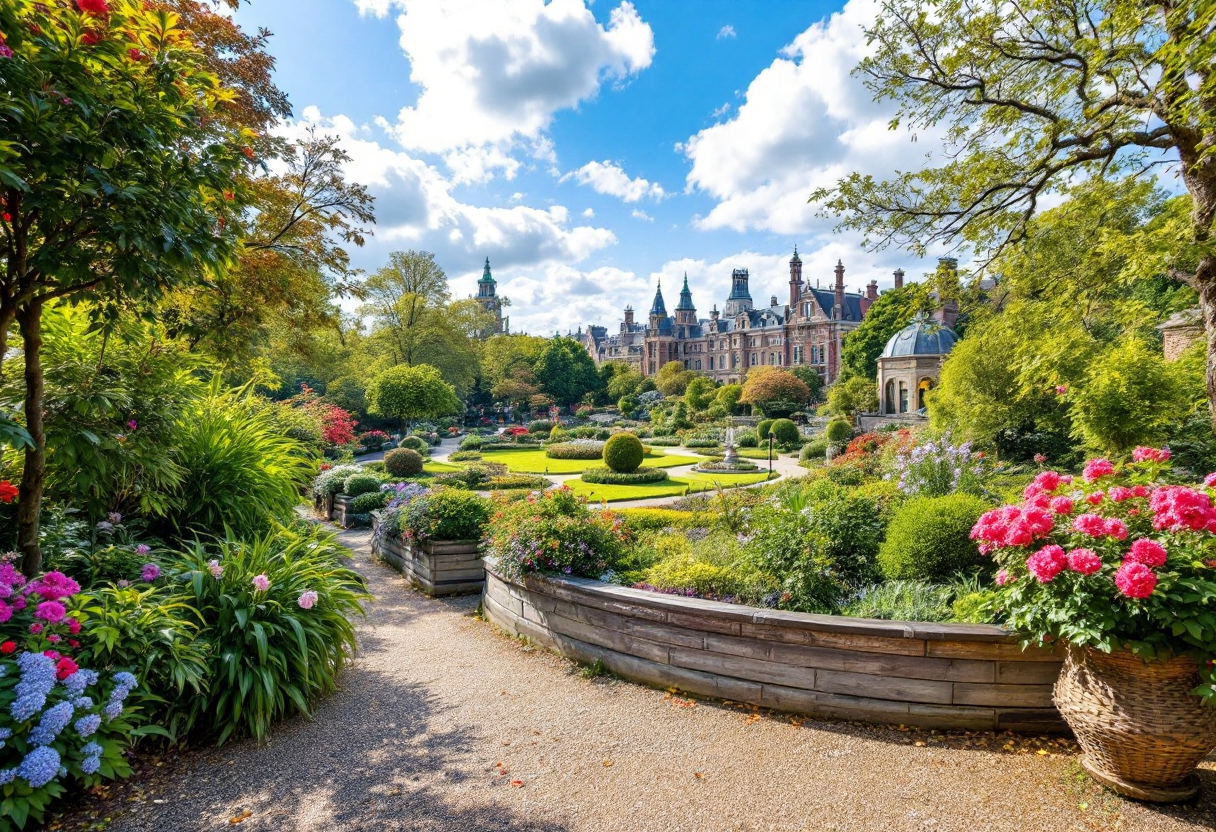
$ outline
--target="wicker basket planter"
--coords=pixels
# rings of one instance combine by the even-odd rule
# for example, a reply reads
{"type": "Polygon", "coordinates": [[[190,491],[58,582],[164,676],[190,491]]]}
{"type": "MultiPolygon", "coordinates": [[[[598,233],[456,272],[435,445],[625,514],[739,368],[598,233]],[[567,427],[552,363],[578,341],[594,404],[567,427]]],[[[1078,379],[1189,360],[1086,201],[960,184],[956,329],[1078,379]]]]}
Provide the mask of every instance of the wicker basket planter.
{"type": "Polygon", "coordinates": [[[1200,761],[1216,747],[1216,707],[1209,706],[1190,692],[1201,683],[1194,660],[1181,656],[1168,661],[1146,662],[1125,651],[1108,654],[1089,648],[1070,646],[1059,678],[1054,689],[1054,702],[1084,750],[1082,765],[1094,779],[1123,796],[1154,802],[1175,802],[1192,798],[1198,789],[1192,773],[1200,761]]]}

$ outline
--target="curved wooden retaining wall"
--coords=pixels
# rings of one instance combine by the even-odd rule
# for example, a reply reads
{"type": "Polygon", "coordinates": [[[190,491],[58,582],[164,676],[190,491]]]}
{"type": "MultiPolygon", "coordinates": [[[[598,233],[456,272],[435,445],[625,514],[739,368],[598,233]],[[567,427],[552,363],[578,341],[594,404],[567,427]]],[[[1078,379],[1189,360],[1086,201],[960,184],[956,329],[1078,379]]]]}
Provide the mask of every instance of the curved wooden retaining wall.
{"type": "Polygon", "coordinates": [[[822,717],[945,729],[1008,730],[1029,733],[1066,731],[1050,699],[1060,665],[1060,657],[1046,650],[1022,651],[1014,637],[995,626],[884,621],[786,612],[653,593],[583,579],[530,576],[520,583],[507,580],[487,561],[483,599],[486,618],[511,633],[524,636],[582,663],[600,662],[616,675],[652,685],[822,717]]]}

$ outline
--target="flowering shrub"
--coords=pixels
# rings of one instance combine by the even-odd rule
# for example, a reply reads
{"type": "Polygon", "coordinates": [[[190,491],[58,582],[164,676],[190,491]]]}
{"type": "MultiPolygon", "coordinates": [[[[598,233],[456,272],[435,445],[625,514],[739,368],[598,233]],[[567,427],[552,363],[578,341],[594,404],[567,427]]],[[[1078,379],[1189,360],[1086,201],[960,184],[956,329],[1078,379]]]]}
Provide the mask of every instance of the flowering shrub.
{"type": "Polygon", "coordinates": [[[391,441],[390,437],[386,432],[379,430],[373,430],[359,434],[356,439],[358,444],[365,447],[369,450],[378,450],[391,441]]]}
{"type": "Polygon", "coordinates": [[[1216,672],[1211,661],[1216,651],[1216,509],[1216,473],[1199,486],[1161,485],[1170,452],[1162,449],[1137,449],[1131,462],[1118,467],[1105,459],[1089,460],[1079,480],[1053,471],[1042,471],[1024,491],[1024,503],[1000,508],[982,515],[971,535],[999,565],[997,605],[1030,641],[1059,639],[1108,652],[1125,648],[1146,659],[1186,654],[1196,659],[1204,673],[1204,684],[1196,693],[1216,701],[1216,672]]]}
{"type": "Polygon", "coordinates": [[[900,449],[896,455],[892,470],[886,478],[897,482],[901,492],[925,496],[942,496],[959,491],[979,492],[985,468],[984,455],[973,452],[969,441],[954,446],[948,433],[938,439],[928,441],[900,449]]]}
{"type": "Polygon", "coordinates": [[[364,469],[360,466],[355,464],[334,466],[323,472],[314,479],[313,486],[314,494],[318,496],[335,495],[342,492],[346,479],[352,475],[363,473],[364,469]]]}
{"type": "Polygon", "coordinates": [[[410,501],[409,505],[403,509],[401,521],[402,533],[406,538],[421,540],[477,540],[481,538],[490,513],[489,501],[473,493],[457,489],[441,489],[430,492],[410,501]]]}
{"type": "Polygon", "coordinates": [[[606,511],[594,512],[569,489],[564,487],[520,500],[497,502],[498,509],[490,519],[486,556],[494,558],[505,575],[514,579],[533,572],[549,572],[597,578],[605,572],[607,565],[620,557],[627,536],[620,518],[606,511]]]}
{"type": "Polygon", "coordinates": [[[126,671],[106,675],[81,667],[75,659],[82,624],[75,609],[79,584],[61,573],[50,572],[27,582],[6,559],[0,566],[0,672],[0,830],[22,829],[30,819],[40,824],[48,805],[66,792],[65,783],[76,781],[82,789],[131,773],[123,754],[133,730],[127,719],[125,701],[138,682],[126,671]]]}

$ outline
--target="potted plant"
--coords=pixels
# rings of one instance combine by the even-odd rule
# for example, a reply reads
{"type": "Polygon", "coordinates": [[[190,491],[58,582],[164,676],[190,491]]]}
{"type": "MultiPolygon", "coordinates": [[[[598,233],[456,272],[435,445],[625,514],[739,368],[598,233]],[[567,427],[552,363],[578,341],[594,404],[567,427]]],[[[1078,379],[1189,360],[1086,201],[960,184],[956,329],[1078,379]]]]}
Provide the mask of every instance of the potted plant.
{"type": "Polygon", "coordinates": [[[996,605],[1029,642],[1057,642],[1064,653],[1064,665],[1055,687],[1054,701],[1084,750],[1082,765],[1097,781],[1125,796],[1159,802],[1183,801],[1196,793],[1192,770],[1216,745],[1216,522],[1216,473],[1196,486],[1164,484],[1169,450],[1137,447],[1131,462],[1119,467],[1104,459],[1089,460],[1080,479],[1045,470],[1025,490],[1023,502],[983,514],[971,534],[999,565],[996,605]]]}
{"type": "Polygon", "coordinates": [[[484,582],[484,567],[481,560],[480,541],[490,514],[489,501],[472,492],[455,488],[441,488],[421,494],[403,507],[398,521],[409,562],[406,567],[415,583],[426,593],[434,595],[479,591],[484,582]]]}

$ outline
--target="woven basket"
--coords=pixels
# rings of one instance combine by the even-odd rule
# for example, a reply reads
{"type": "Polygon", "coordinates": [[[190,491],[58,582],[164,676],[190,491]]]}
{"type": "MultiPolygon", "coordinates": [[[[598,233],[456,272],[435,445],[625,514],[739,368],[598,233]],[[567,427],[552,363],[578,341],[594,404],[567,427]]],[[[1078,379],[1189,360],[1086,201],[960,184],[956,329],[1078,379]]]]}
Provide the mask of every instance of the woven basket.
{"type": "Polygon", "coordinates": [[[1195,794],[1195,787],[1186,781],[1197,764],[1216,747],[1216,709],[1190,692],[1201,683],[1194,660],[1186,657],[1146,662],[1126,651],[1108,654],[1089,648],[1070,646],[1053,694],[1056,706],[1073,731],[1084,752],[1083,766],[1100,782],[1122,794],[1139,799],[1166,802],[1188,799],[1195,794]]]}

